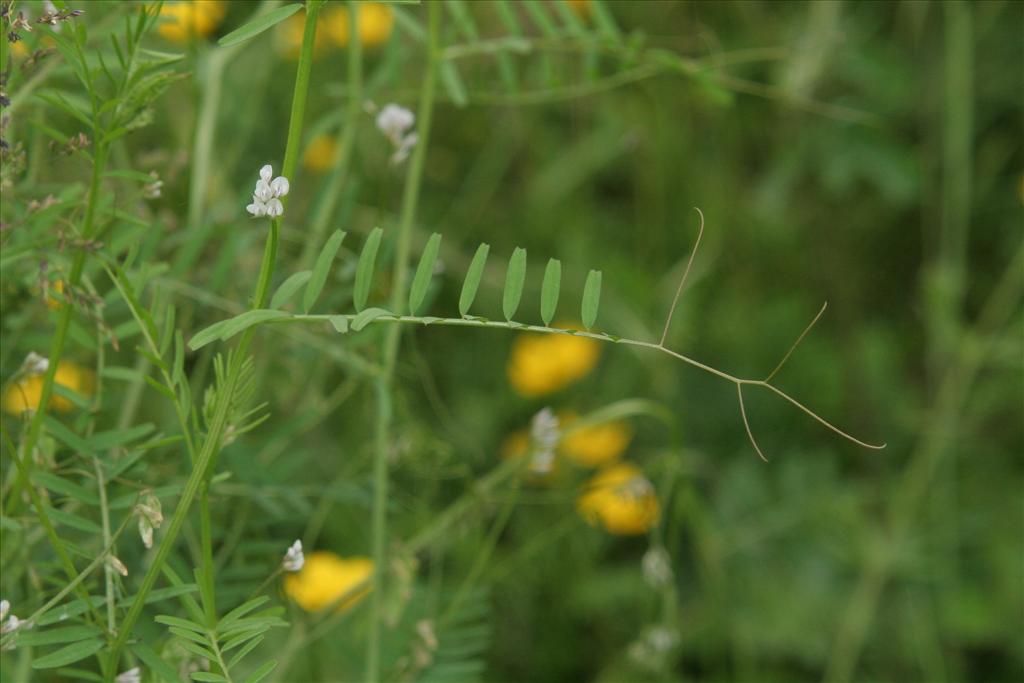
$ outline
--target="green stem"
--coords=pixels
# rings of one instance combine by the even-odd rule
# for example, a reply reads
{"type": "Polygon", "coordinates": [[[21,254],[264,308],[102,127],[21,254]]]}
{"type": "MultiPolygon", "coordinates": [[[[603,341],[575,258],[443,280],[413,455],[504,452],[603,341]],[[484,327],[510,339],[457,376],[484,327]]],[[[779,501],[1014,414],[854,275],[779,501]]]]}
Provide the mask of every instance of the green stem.
{"type": "MultiPolygon", "coordinates": [[[[226,384],[219,396],[208,432],[163,539],[111,647],[112,661],[117,662],[123,648],[144,607],[146,597],[153,588],[185,522],[192,503],[200,489],[212,476],[216,457],[219,453],[240,368],[246,356],[256,328],[249,328],[243,335],[228,371],[226,384]]],[[[316,21],[322,2],[312,1],[308,3],[303,46],[298,66],[283,174],[291,180],[295,167],[312,62],[312,49],[316,31],[316,21]]],[[[269,292],[277,250],[280,230],[280,220],[272,220],[253,301],[253,308],[262,308],[269,298],[269,292]]],[[[204,581],[213,582],[212,539],[204,535],[203,544],[204,581]]]]}
{"type": "Polygon", "coordinates": [[[348,98],[345,111],[344,127],[331,174],[326,185],[327,190],[313,217],[309,234],[299,262],[302,268],[311,268],[317,253],[317,247],[323,243],[323,237],[339,198],[343,193],[337,189],[343,187],[345,181],[357,131],[359,127],[362,108],[362,44],[359,38],[358,2],[350,1],[349,6],[350,27],[347,51],[347,82],[348,98]]]}
{"type": "MultiPolygon", "coordinates": [[[[388,474],[388,444],[390,440],[391,408],[391,392],[400,339],[400,327],[396,325],[389,330],[384,342],[384,360],[382,372],[375,382],[377,405],[374,469],[374,497],[372,519],[372,528],[374,571],[365,679],[371,683],[378,681],[380,676],[380,635],[383,607],[384,578],[386,569],[388,474]]],[[[421,92],[417,116],[418,122],[418,141],[408,168],[403,194],[395,260],[395,269],[391,292],[391,304],[393,312],[400,313],[406,296],[412,228],[415,217],[429,137],[435,94],[437,71],[440,57],[439,34],[441,7],[439,3],[428,3],[428,23],[427,68],[421,92]]]]}

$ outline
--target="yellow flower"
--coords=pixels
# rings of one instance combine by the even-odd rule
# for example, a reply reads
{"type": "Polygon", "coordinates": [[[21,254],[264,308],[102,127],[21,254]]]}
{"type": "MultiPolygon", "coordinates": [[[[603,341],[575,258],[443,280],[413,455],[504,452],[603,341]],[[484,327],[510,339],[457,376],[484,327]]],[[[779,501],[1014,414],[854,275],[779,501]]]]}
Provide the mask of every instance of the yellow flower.
{"type": "Polygon", "coordinates": [[[593,477],[576,503],[578,511],[590,524],[601,526],[610,533],[620,535],[636,535],[645,533],[659,521],[660,508],[652,485],[637,467],[629,463],[619,463],[606,468],[593,477]]]}
{"type": "MultiPolygon", "coordinates": [[[[3,397],[3,408],[6,413],[17,415],[37,409],[41,399],[44,380],[44,373],[26,375],[6,387],[3,397]]],[[[79,394],[90,395],[94,387],[94,376],[91,371],[68,361],[61,361],[55,375],[55,383],[65,387],[79,394]]],[[[53,392],[50,403],[52,409],[61,412],[69,412],[74,406],[66,399],[53,392]]]]}
{"type": "MultiPolygon", "coordinates": [[[[359,4],[358,28],[360,41],[364,47],[376,47],[385,43],[391,35],[394,22],[394,16],[391,8],[385,4],[378,2],[364,2],[359,4]]],[[[334,43],[339,46],[344,47],[348,45],[350,33],[350,22],[347,8],[342,7],[325,14],[326,32],[334,43]]]]}
{"type": "Polygon", "coordinates": [[[323,172],[332,168],[337,151],[338,144],[334,137],[325,134],[321,134],[314,138],[307,146],[303,156],[303,163],[306,168],[318,172],[323,172]]]}
{"type": "Polygon", "coordinates": [[[25,57],[29,55],[30,51],[22,40],[19,40],[11,44],[11,52],[14,56],[21,57],[25,57]]]}
{"type": "MultiPolygon", "coordinates": [[[[46,298],[46,306],[52,310],[60,309],[61,305],[61,299],[48,294],[46,298]]],[[[61,296],[64,292],[64,284],[63,280],[56,280],[50,284],[52,291],[61,296]]]]}
{"type": "Polygon", "coordinates": [[[186,2],[165,3],[160,10],[161,19],[157,29],[159,34],[169,40],[176,42],[186,42],[194,37],[206,37],[212,34],[222,21],[226,13],[225,3],[221,0],[190,0],[186,2]]]}
{"type": "MultiPolygon", "coordinates": [[[[300,10],[276,27],[274,42],[278,50],[290,59],[298,59],[300,54],[304,36],[305,26],[305,15],[304,10],[300,10]]],[[[316,34],[313,52],[315,58],[321,56],[327,47],[327,41],[325,37],[325,30],[319,29],[316,34]]],[[[337,10],[329,9],[322,13],[324,17],[337,10]]]]}
{"type": "Polygon", "coordinates": [[[525,397],[538,397],[555,392],[577,381],[591,372],[597,363],[600,351],[599,343],[595,340],[572,335],[553,333],[524,334],[514,341],[507,369],[509,380],[516,391],[525,397]]]}
{"type": "Polygon", "coordinates": [[[591,4],[593,0],[564,0],[571,10],[581,18],[585,18],[589,16],[592,10],[591,4]]]}
{"type": "Polygon", "coordinates": [[[312,612],[322,610],[338,601],[337,609],[340,611],[350,609],[370,591],[370,585],[360,586],[370,579],[373,572],[373,563],[371,559],[363,557],[356,557],[345,559],[331,552],[325,551],[318,551],[306,555],[304,565],[299,572],[285,576],[284,587],[286,594],[307,611],[312,612]]]}
{"type": "Polygon", "coordinates": [[[620,456],[629,444],[633,436],[631,427],[623,421],[608,422],[580,428],[575,430],[571,426],[571,422],[579,417],[573,413],[567,413],[561,417],[561,423],[566,427],[560,449],[562,453],[581,466],[590,467],[599,467],[609,464],[620,456]]]}

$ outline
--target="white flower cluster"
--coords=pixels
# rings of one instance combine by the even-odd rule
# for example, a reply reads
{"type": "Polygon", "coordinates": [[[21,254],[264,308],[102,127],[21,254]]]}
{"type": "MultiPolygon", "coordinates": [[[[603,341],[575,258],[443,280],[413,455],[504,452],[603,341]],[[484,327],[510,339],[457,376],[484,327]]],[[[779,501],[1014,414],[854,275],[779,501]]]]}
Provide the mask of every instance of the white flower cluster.
{"type": "Polygon", "coordinates": [[[273,218],[281,216],[283,212],[283,205],[279,198],[289,194],[289,180],[282,176],[271,179],[273,175],[272,165],[266,164],[260,170],[260,179],[257,183],[253,195],[253,202],[245,208],[255,217],[267,216],[273,218]]]}
{"type": "Polygon", "coordinates": [[[294,572],[300,571],[304,565],[304,557],[301,540],[296,540],[293,544],[287,551],[282,562],[282,566],[285,571],[294,572]]]}
{"type": "Polygon", "coordinates": [[[22,370],[27,373],[32,374],[41,374],[46,372],[49,367],[49,360],[46,358],[34,352],[29,352],[22,365],[22,370]]]}
{"type": "Polygon", "coordinates": [[[531,456],[529,467],[531,472],[538,474],[546,474],[552,471],[555,454],[555,449],[561,437],[559,421],[550,408],[544,408],[533,417],[530,428],[531,456]]]}
{"type": "Polygon", "coordinates": [[[388,104],[377,114],[376,123],[379,130],[389,139],[395,150],[391,157],[391,164],[400,164],[408,158],[409,154],[418,141],[418,136],[415,132],[409,133],[415,121],[415,116],[412,111],[395,104],[388,104]]]}
{"type": "MultiPolygon", "coordinates": [[[[10,603],[6,600],[0,600],[0,635],[5,635],[24,628],[31,628],[31,622],[19,619],[16,615],[10,614],[10,603]]],[[[3,649],[13,649],[15,643],[12,642],[3,649]]]]}

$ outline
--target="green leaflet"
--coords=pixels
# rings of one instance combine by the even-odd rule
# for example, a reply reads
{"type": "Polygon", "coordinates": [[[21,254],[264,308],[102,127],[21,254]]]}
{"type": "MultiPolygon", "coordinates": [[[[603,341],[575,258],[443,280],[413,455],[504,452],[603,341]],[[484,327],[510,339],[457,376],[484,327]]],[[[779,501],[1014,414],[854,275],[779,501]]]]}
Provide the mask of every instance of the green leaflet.
{"type": "Polygon", "coordinates": [[[369,308],[359,313],[352,321],[350,326],[351,330],[357,332],[362,330],[374,320],[383,316],[394,316],[395,314],[385,309],[379,308],[369,308]]]}
{"type": "Polygon", "coordinates": [[[37,630],[27,630],[20,633],[17,637],[17,645],[29,647],[77,642],[102,635],[102,630],[95,626],[89,625],[74,625],[71,626],[37,630]]]}
{"type": "Polygon", "coordinates": [[[279,309],[290,300],[301,287],[309,281],[312,275],[312,271],[308,270],[304,270],[293,274],[286,279],[278,288],[275,292],[270,303],[269,308],[274,309],[279,309]]]}
{"type": "Polygon", "coordinates": [[[413,279],[409,299],[409,310],[412,315],[417,315],[427,292],[436,262],[442,235],[433,232],[425,247],[413,279]]]}
{"type": "Polygon", "coordinates": [[[349,330],[349,325],[347,316],[341,315],[330,315],[328,320],[337,333],[347,333],[349,330]]]}
{"type": "Polygon", "coordinates": [[[382,228],[376,227],[371,232],[367,239],[357,265],[353,297],[354,304],[357,311],[362,311],[366,304],[371,286],[377,253],[383,233],[382,228]]]}
{"type": "Polygon", "coordinates": [[[285,318],[290,318],[291,314],[285,312],[266,309],[256,309],[241,314],[229,320],[227,325],[223,328],[220,339],[226,341],[237,334],[254,325],[273,320],[285,318]]]}
{"type": "Polygon", "coordinates": [[[38,669],[55,668],[76,662],[90,656],[104,647],[105,641],[97,639],[79,641],[34,660],[31,668],[38,669]]]}
{"type": "Polygon", "coordinates": [[[516,247],[511,257],[506,274],[505,287],[503,297],[503,312],[506,320],[511,321],[517,311],[525,282],[526,260],[526,249],[516,247]]]}
{"type": "Polygon", "coordinates": [[[303,5],[299,3],[292,3],[266,13],[258,15],[240,27],[222,37],[218,42],[220,46],[224,47],[243,42],[271,28],[289,17],[301,9],[303,5]]]}
{"type": "Polygon", "coordinates": [[[205,328],[193,336],[188,343],[190,350],[195,351],[212,342],[219,339],[224,329],[231,320],[224,320],[213,324],[205,328]]]}
{"type": "Polygon", "coordinates": [[[556,311],[560,291],[561,269],[561,262],[553,258],[549,260],[546,268],[542,285],[541,298],[541,316],[545,326],[550,325],[556,311]]]}
{"type": "Polygon", "coordinates": [[[582,321],[584,325],[588,330],[592,328],[596,320],[599,305],[602,275],[601,271],[591,270],[586,279],[582,301],[582,321]]]}
{"type": "Polygon", "coordinates": [[[336,230],[327,241],[316,262],[303,297],[303,309],[306,314],[312,309],[326,282],[330,268],[346,234],[343,230],[336,230]]]}
{"type": "Polygon", "coordinates": [[[478,248],[473,258],[464,281],[460,297],[459,306],[459,311],[461,316],[465,317],[474,302],[483,273],[489,251],[489,244],[483,243],[478,248]]]}

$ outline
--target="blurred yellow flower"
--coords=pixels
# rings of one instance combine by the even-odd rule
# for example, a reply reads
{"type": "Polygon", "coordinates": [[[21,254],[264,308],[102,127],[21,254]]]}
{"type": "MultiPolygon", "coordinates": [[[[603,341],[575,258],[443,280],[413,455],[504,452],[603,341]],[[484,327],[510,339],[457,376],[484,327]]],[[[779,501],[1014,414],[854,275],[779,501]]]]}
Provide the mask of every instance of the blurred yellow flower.
{"type": "Polygon", "coordinates": [[[555,392],[577,381],[591,372],[597,363],[600,351],[599,343],[595,340],[573,335],[550,333],[520,335],[513,343],[507,371],[510,382],[516,391],[525,397],[538,397],[555,392]]]}
{"type": "Polygon", "coordinates": [[[585,18],[589,16],[592,10],[591,3],[592,5],[592,0],[564,0],[573,12],[582,18],[585,18]]]}
{"type": "Polygon", "coordinates": [[[31,52],[22,40],[19,40],[10,45],[11,52],[14,56],[21,57],[25,57],[31,52]]]}
{"type": "MultiPolygon", "coordinates": [[[[376,47],[386,42],[390,36],[393,28],[394,18],[392,9],[385,4],[378,2],[363,2],[359,4],[358,27],[360,42],[365,47],[376,47]]],[[[344,47],[348,45],[350,33],[350,23],[348,9],[341,7],[325,14],[326,31],[334,43],[339,46],[344,47]]]]}
{"type": "Polygon", "coordinates": [[[502,444],[501,453],[502,458],[509,459],[521,457],[526,454],[529,447],[529,435],[528,430],[524,428],[516,431],[508,435],[502,444]]]}
{"type": "MultiPolygon", "coordinates": [[[[386,42],[393,29],[394,17],[391,8],[379,2],[364,2],[359,4],[359,32],[361,44],[365,47],[376,47],[386,42]]],[[[342,47],[348,46],[350,29],[349,10],[345,7],[331,6],[326,8],[321,14],[321,19],[314,44],[314,55],[318,57],[324,52],[329,43],[342,47]]],[[[298,12],[278,26],[275,36],[278,49],[291,59],[297,59],[300,53],[304,35],[305,17],[302,12],[298,12]]]]}
{"type": "Polygon", "coordinates": [[[326,134],[321,134],[310,141],[305,150],[303,156],[303,164],[306,168],[318,172],[322,172],[328,170],[332,167],[337,152],[338,144],[334,137],[326,134]]]}
{"type": "MultiPolygon", "coordinates": [[[[305,11],[301,9],[276,27],[274,38],[276,49],[290,59],[298,59],[300,54],[304,36],[305,24],[305,11]]],[[[328,45],[324,29],[318,29],[314,43],[314,57],[320,57],[328,45]]],[[[322,16],[336,10],[327,9],[322,16]]]]}
{"type": "Polygon", "coordinates": [[[285,593],[307,611],[313,612],[321,610],[340,600],[337,607],[339,611],[346,610],[352,607],[370,591],[369,583],[361,588],[360,584],[369,580],[373,572],[373,563],[371,559],[363,557],[356,557],[345,559],[329,551],[318,551],[305,555],[304,565],[299,572],[285,576],[284,585],[285,593]],[[352,595],[340,601],[351,591],[352,595]]]}
{"type": "Polygon", "coordinates": [[[629,463],[619,463],[604,469],[592,478],[577,502],[578,511],[591,525],[601,526],[610,533],[620,535],[636,535],[645,533],[659,521],[660,508],[652,485],[639,468],[629,463]]]}
{"type": "MultiPolygon", "coordinates": [[[[3,408],[6,413],[17,415],[37,409],[41,399],[44,380],[44,373],[31,373],[9,384],[5,389],[3,397],[3,408]]],[[[95,383],[92,371],[68,361],[61,361],[55,375],[55,383],[82,395],[92,395],[95,383]]],[[[50,404],[53,409],[60,412],[69,412],[74,406],[66,399],[53,392],[50,404]]]]}
{"type": "MultiPolygon", "coordinates": [[[[46,306],[52,310],[60,309],[61,305],[61,299],[50,294],[47,294],[46,299],[46,306]]],[[[58,295],[62,295],[64,292],[64,285],[63,280],[56,280],[50,284],[51,290],[58,295]]]]}
{"type": "Polygon", "coordinates": [[[206,37],[212,34],[223,20],[227,9],[223,0],[189,0],[181,2],[165,2],[160,11],[161,18],[157,30],[160,35],[169,40],[176,42],[185,42],[194,37],[206,37]]]}
{"type": "Polygon", "coordinates": [[[570,424],[579,417],[574,413],[568,413],[561,416],[561,422],[565,427],[565,434],[562,438],[560,449],[562,453],[578,464],[587,467],[599,467],[609,464],[621,455],[629,444],[633,435],[632,430],[628,424],[622,421],[607,422],[574,430],[570,424]]]}

